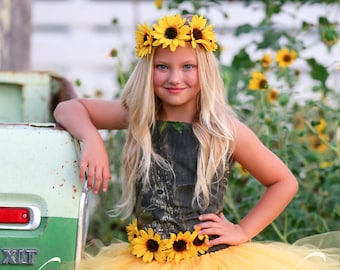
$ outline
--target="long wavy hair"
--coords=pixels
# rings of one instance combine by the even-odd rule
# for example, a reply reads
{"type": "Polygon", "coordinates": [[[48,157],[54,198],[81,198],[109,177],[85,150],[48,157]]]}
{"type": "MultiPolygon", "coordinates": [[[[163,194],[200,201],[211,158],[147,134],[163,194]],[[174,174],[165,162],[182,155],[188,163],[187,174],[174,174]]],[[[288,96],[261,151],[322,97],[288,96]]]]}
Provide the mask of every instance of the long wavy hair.
{"type": "MultiPolygon", "coordinates": [[[[213,53],[205,51],[203,47],[197,46],[195,50],[198,62],[198,72],[200,84],[200,90],[197,102],[197,114],[192,124],[193,130],[200,144],[197,166],[197,180],[195,189],[194,200],[203,209],[208,206],[210,195],[210,184],[213,179],[220,180],[229,168],[234,148],[234,137],[233,120],[235,116],[231,108],[227,105],[224,84],[220,75],[217,59],[213,53]]],[[[122,97],[122,101],[129,113],[129,125],[127,131],[127,136],[122,158],[123,166],[122,194],[120,202],[116,207],[116,213],[126,218],[132,214],[135,202],[136,182],[142,179],[144,185],[149,184],[149,174],[151,166],[156,163],[166,169],[171,171],[172,169],[168,162],[154,152],[152,145],[151,136],[161,104],[154,91],[153,82],[153,66],[155,50],[160,47],[156,47],[149,57],[140,58],[126,85],[122,97]]]]}

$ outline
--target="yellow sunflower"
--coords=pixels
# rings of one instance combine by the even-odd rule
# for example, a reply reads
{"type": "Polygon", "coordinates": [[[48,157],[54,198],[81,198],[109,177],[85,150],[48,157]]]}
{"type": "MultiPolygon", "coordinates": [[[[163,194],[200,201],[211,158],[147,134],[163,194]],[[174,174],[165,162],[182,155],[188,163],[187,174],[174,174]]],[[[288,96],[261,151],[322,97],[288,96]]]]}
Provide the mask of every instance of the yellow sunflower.
{"type": "Polygon", "coordinates": [[[318,131],[316,132],[320,134],[324,132],[326,128],[327,124],[324,118],[321,118],[319,122],[315,127],[315,130],[318,131]]]}
{"type": "Polygon", "coordinates": [[[153,32],[153,36],[155,40],[152,45],[157,46],[162,45],[163,49],[170,45],[170,50],[173,51],[179,46],[185,47],[185,41],[187,41],[191,38],[188,34],[190,30],[189,26],[185,25],[186,18],[182,19],[179,14],[176,15],[166,16],[162,19],[158,19],[158,24],[153,25],[154,30],[153,32]]]}
{"type": "Polygon", "coordinates": [[[130,225],[126,226],[126,230],[128,235],[128,241],[131,243],[133,239],[139,236],[139,232],[137,224],[137,220],[138,219],[134,218],[131,223],[130,225]]]}
{"type": "Polygon", "coordinates": [[[271,57],[269,53],[265,54],[264,54],[260,60],[260,62],[262,66],[264,69],[268,69],[270,65],[272,62],[272,61],[271,57]]]}
{"type": "Polygon", "coordinates": [[[213,30],[213,26],[211,25],[206,26],[207,20],[208,19],[204,19],[202,15],[199,18],[198,15],[194,15],[189,23],[191,32],[191,44],[193,48],[196,48],[197,44],[201,44],[208,51],[215,51],[217,48],[216,40],[215,38],[215,34],[213,30]]]}
{"type": "Polygon", "coordinates": [[[310,149],[314,150],[322,154],[328,149],[328,146],[323,142],[329,140],[327,136],[328,135],[322,134],[317,134],[319,135],[312,136],[310,139],[310,149]]]}
{"type": "Polygon", "coordinates": [[[252,75],[252,77],[250,81],[249,82],[248,88],[251,90],[260,90],[258,89],[264,90],[268,87],[268,83],[265,75],[262,73],[258,71],[254,71],[252,75]]]}
{"type": "Polygon", "coordinates": [[[196,251],[196,254],[205,254],[209,248],[209,246],[207,246],[207,241],[208,243],[209,239],[208,235],[199,235],[198,232],[200,229],[198,226],[192,234],[192,241],[193,247],[196,251]]]}
{"type": "Polygon", "coordinates": [[[157,9],[161,9],[163,5],[163,0],[154,0],[154,5],[155,5],[157,9]]]}
{"type": "Polygon", "coordinates": [[[241,165],[243,164],[237,163],[237,168],[241,174],[242,177],[244,178],[248,176],[249,174],[249,172],[241,165]]]}
{"type": "Polygon", "coordinates": [[[188,231],[184,232],[186,233],[180,232],[177,234],[171,233],[167,246],[169,248],[167,260],[169,261],[173,261],[174,259],[175,263],[177,263],[181,260],[197,256],[197,251],[193,246],[193,234],[188,231]]]}
{"type": "Polygon", "coordinates": [[[276,55],[276,60],[281,68],[284,68],[292,64],[296,59],[297,55],[296,51],[291,51],[287,48],[282,48],[284,49],[279,50],[276,55]]]}
{"type": "Polygon", "coordinates": [[[334,162],[332,161],[324,161],[320,163],[320,168],[323,169],[328,168],[334,165],[334,162]]]}
{"type": "Polygon", "coordinates": [[[140,235],[132,240],[131,245],[132,245],[131,250],[133,255],[137,257],[142,257],[143,262],[152,262],[154,259],[159,262],[163,262],[166,261],[166,257],[167,253],[165,250],[167,241],[161,239],[160,235],[155,233],[152,228],[149,228],[147,232],[144,230],[140,230],[140,235]]]}
{"type": "Polygon", "coordinates": [[[270,103],[272,103],[277,100],[279,95],[277,91],[275,89],[271,88],[270,89],[266,97],[267,101],[270,103]]]}
{"type": "Polygon", "coordinates": [[[137,27],[137,31],[135,32],[136,42],[136,56],[139,57],[143,57],[151,53],[153,40],[151,33],[151,29],[149,27],[147,23],[142,24],[144,25],[140,24],[137,27]]]}

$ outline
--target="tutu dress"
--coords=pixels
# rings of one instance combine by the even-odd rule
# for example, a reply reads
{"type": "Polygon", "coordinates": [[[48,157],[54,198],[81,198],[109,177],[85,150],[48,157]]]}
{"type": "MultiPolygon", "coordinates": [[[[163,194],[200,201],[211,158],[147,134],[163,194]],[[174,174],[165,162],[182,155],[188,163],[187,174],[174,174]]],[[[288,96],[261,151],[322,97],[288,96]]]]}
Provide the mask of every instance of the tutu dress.
{"type": "Polygon", "coordinates": [[[206,210],[201,210],[199,206],[192,203],[195,186],[197,157],[199,147],[199,143],[193,132],[192,125],[188,123],[157,121],[152,137],[154,150],[160,155],[168,160],[172,166],[173,172],[166,170],[160,166],[153,167],[150,173],[150,185],[142,185],[139,181],[136,187],[135,219],[127,228],[129,242],[118,242],[101,248],[98,254],[93,256],[86,254],[76,270],[111,270],[115,269],[124,270],[205,270],[209,269],[234,270],[340,270],[340,232],[333,232],[302,239],[293,244],[289,244],[278,242],[261,242],[251,241],[237,246],[219,245],[208,248],[204,243],[215,236],[199,236],[194,228],[198,222],[198,216],[204,213],[221,213],[223,209],[223,199],[227,186],[229,170],[226,170],[224,179],[219,181],[215,179],[212,181],[210,203],[206,210]]]}

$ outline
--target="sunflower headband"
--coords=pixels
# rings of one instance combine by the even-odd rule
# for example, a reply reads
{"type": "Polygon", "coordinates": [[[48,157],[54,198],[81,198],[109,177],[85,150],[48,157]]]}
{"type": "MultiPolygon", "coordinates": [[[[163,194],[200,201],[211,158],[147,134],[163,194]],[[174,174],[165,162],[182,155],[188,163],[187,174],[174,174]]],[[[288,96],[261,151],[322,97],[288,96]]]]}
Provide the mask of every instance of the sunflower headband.
{"type": "Polygon", "coordinates": [[[150,55],[153,47],[162,46],[163,49],[169,46],[171,51],[175,51],[178,46],[184,47],[186,42],[190,42],[193,48],[196,48],[197,44],[202,45],[206,51],[211,52],[215,51],[218,47],[216,41],[212,25],[206,25],[207,21],[203,16],[193,15],[191,19],[183,18],[179,14],[177,15],[165,16],[158,20],[158,24],[153,24],[151,29],[147,23],[137,25],[136,38],[136,56],[140,58],[150,55]]]}

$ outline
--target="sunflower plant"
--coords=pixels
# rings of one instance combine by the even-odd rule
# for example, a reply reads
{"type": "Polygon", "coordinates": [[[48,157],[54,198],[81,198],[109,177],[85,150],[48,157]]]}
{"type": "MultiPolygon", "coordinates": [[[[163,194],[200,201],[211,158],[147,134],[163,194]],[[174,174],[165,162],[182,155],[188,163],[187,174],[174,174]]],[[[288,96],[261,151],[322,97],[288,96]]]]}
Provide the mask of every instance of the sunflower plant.
{"type": "MultiPolygon", "coordinates": [[[[330,31],[319,35],[319,42],[330,52],[337,43],[338,30],[335,24],[321,16],[317,22],[305,22],[291,34],[283,31],[275,24],[275,16],[285,12],[284,8],[288,1],[262,1],[265,12],[263,20],[257,25],[239,25],[235,31],[235,36],[250,35],[255,32],[263,38],[258,41],[252,41],[240,49],[229,66],[221,63],[222,73],[227,86],[229,102],[245,122],[259,135],[260,139],[286,163],[296,176],[300,185],[299,193],[283,214],[257,238],[262,239],[277,239],[288,242],[306,235],[328,231],[339,227],[340,208],[337,203],[337,197],[340,191],[340,185],[338,179],[340,174],[339,155],[337,132],[340,118],[339,104],[340,98],[338,91],[330,87],[328,82],[332,72],[337,72],[317,61],[314,57],[306,58],[301,56],[309,47],[301,37],[308,31],[330,31]],[[311,91],[306,95],[299,94],[299,88],[303,88],[302,77],[311,84],[311,91]],[[300,66],[309,67],[306,71],[301,71],[300,66]],[[256,47],[255,51],[251,51],[250,47],[256,47]]],[[[249,211],[251,205],[255,204],[258,198],[253,194],[262,194],[263,188],[238,165],[233,173],[226,198],[226,215],[236,222],[249,211]]]]}

